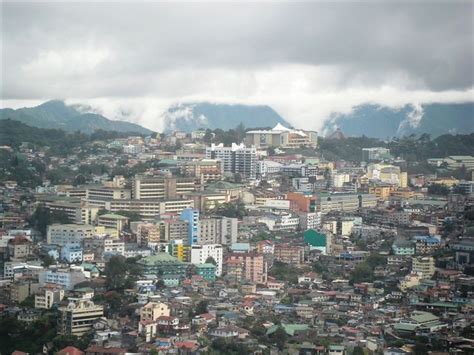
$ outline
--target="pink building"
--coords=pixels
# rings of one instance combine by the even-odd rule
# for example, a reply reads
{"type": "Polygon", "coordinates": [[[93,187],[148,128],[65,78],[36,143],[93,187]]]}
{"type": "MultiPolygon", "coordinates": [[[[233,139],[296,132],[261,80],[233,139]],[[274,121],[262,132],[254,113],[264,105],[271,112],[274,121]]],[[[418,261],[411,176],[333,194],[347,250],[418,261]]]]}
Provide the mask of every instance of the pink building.
{"type": "Polygon", "coordinates": [[[232,269],[227,271],[234,275],[236,271],[231,267],[234,265],[238,265],[242,273],[241,278],[255,283],[261,284],[265,284],[267,279],[267,264],[262,254],[260,254],[249,252],[251,253],[232,253],[227,256],[226,263],[232,269]]]}

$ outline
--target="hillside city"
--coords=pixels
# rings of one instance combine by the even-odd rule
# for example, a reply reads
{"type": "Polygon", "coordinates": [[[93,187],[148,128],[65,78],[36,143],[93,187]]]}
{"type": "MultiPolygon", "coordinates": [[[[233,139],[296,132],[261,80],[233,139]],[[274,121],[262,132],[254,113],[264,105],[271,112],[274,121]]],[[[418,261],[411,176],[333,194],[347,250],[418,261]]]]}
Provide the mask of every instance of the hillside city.
{"type": "Polygon", "coordinates": [[[303,127],[293,128],[279,123],[271,127],[247,128],[236,121],[234,129],[198,129],[191,132],[145,133],[102,131],[83,133],[33,127],[11,119],[0,120],[0,354],[118,355],[123,354],[266,354],[337,355],[474,354],[474,135],[408,136],[384,141],[366,137],[348,137],[340,128],[323,138],[303,127]]]}

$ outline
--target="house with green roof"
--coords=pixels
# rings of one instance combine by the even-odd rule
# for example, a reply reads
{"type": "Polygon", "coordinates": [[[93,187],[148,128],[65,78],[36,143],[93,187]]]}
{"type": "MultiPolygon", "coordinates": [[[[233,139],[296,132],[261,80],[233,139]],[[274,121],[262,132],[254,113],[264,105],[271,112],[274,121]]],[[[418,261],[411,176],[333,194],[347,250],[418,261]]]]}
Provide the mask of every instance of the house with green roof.
{"type": "Polygon", "coordinates": [[[309,325],[305,324],[287,324],[283,323],[280,325],[274,325],[267,330],[266,335],[270,335],[277,331],[280,327],[281,328],[285,331],[287,335],[292,336],[305,332],[309,329],[309,325]]]}
{"type": "Polygon", "coordinates": [[[328,253],[327,252],[328,243],[327,237],[325,234],[317,232],[317,231],[313,229],[310,229],[304,232],[304,242],[310,246],[310,250],[315,250],[315,249],[319,250],[324,254],[328,253]]]}
{"type": "Polygon", "coordinates": [[[140,259],[137,263],[143,267],[145,274],[156,276],[163,281],[166,286],[176,286],[180,284],[183,279],[185,279],[188,266],[188,264],[182,262],[178,259],[164,252],[162,252],[140,259]]]}

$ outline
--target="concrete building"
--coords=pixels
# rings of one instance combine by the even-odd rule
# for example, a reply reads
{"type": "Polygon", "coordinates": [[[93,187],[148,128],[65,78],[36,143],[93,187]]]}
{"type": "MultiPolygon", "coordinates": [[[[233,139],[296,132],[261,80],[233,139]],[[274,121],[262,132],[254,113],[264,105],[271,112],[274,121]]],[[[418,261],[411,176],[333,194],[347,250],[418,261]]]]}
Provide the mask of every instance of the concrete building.
{"type": "Polygon", "coordinates": [[[245,141],[247,145],[252,145],[258,148],[267,148],[271,147],[288,148],[300,148],[301,146],[310,147],[317,147],[317,132],[311,131],[296,130],[285,127],[279,123],[272,130],[255,130],[247,131],[246,134],[245,141]]]}
{"type": "Polygon", "coordinates": [[[316,195],[316,199],[317,211],[321,212],[322,216],[332,211],[353,212],[360,208],[371,208],[376,207],[377,203],[377,199],[375,195],[369,194],[349,194],[343,193],[327,194],[321,193],[316,195]]]}
{"type": "Polygon", "coordinates": [[[435,265],[434,258],[432,257],[413,257],[412,260],[412,272],[420,274],[423,279],[429,279],[434,275],[435,271],[435,265]]]}
{"type": "Polygon", "coordinates": [[[216,278],[216,267],[214,264],[210,263],[205,263],[203,264],[199,264],[195,265],[196,269],[196,274],[203,277],[205,280],[210,282],[214,282],[216,278]]]}
{"type": "Polygon", "coordinates": [[[35,293],[40,288],[40,284],[34,280],[21,280],[15,281],[9,285],[9,298],[11,303],[19,304],[25,300],[29,296],[35,293]]]}
{"type": "Polygon", "coordinates": [[[33,254],[33,244],[31,240],[23,236],[18,235],[13,238],[9,240],[7,246],[8,256],[11,261],[17,261],[26,259],[29,256],[33,254]]]}
{"type": "Polygon", "coordinates": [[[198,244],[202,245],[205,244],[215,244],[230,245],[237,241],[238,231],[238,218],[218,217],[213,217],[211,218],[204,218],[199,220],[199,229],[198,244]]]}
{"type": "Polygon", "coordinates": [[[137,262],[143,267],[145,274],[154,275],[158,276],[164,282],[166,286],[175,286],[179,285],[186,275],[187,265],[176,258],[166,253],[161,252],[154,255],[141,259],[137,262]]]}
{"type": "Polygon", "coordinates": [[[158,176],[136,175],[132,182],[132,193],[133,199],[140,200],[144,200],[149,199],[154,200],[158,199],[165,200],[169,200],[176,199],[183,195],[200,189],[200,183],[194,178],[184,178],[165,176],[158,176]]]}
{"type": "Polygon", "coordinates": [[[56,284],[62,286],[66,290],[73,290],[75,285],[86,280],[85,276],[81,269],[61,268],[51,268],[53,269],[44,270],[39,273],[39,281],[40,285],[51,284],[56,284]]]}
{"type": "Polygon", "coordinates": [[[147,304],[143,306],[140,310],[140,321],[156,321],[159,317],[164,316],[170,316],[170,308],[167,304],[160,302],[148,302],[147,304]]]}
{"type": "Polygon", "coordinates": [[[186,161],[179,165],[180,170],[181,174],[185,177],[193,177],[203,181],[204,182],[218,181],[222,180],[223,168],[222,161],[215,159],[201,159],[203,160],[191,161],[186,161]]]}
{"type": "Polygon", "coordinates": [[[97,221],[98,226],[103,226],[108,229],[112,229],[116,230],[118,234],[128,225],[129,219],[128,217],[122,216],[118,214],[117,214],[110,213],[98,216],[97,221]]]}
{"type": "Polygon", "coordinates": [[[304,264],[304,247],[300,246],[293,246],[287,243],[282,244],[276,244],[274,250],[274,256],[275,260],[284,263],[298,266],[304,264]]]}
{"type": "Polygon", "coordinates": [[[225,173],[240,174],[242,177],[254,179],[256,175],[257,152],[254,146],[248,148],[241,144],[239,145],[232,143],[231,147],[226,147],[222,144],[217,145],[213,144],[209,147],[206,147],[206,158],[220,160],[222,163],[223,172],[225,173]]]}
{"type": "Polygon", "coordinates": [[[84,238],[92,238],[96,235],[103,234],[105,233],[105,226],[95,226],[84,224],[54,224],[48,226],[47,231],[47,243],[62,246],[72,243],[81,243],[84,238]]]}
{"type": "Polygon", "coordinates": [[[68,243],[61,248],[61,251],[60,258],[69,264],[76,263],[81,263],[83,258],[83,250],[81,245],[76,243],[68,243]]]}
{"type": "Polygon", "coordinates": [[[41,287],[35,295],[35,309],[51,309],[54,304],[57,304],[63,300],[65,293],[63,288],[59,286],[55,285],[46,285],[41,287]]]}
{"type": "Polygon", "coordinates": [[[227,270],[227,274],[234,277],[238,280],[245,280],[260,284],[265,284],[267,280],[267,264],[264,258],[263,254],[258,254],[250,252],[245,253],[231,253],[227,255],[226,264],[227,270]]]}
{"type": "Polygon", "coordinates": [[[58,319],[58,334],[63,335],[73,335],[79,337],[93,329],[93,325],[99,318],[103,317],[103,306],[99,305],[95,305],[91,300],[80,300],[76,302],[71,302],[66,306],[59,307],[58,310],[59,314],[58,319]]]}
{"type": "Polygon", "coordinates": [[[270,231],[287,231],[296,230],[299,226],[300,221],[299,217],[290,213],[284,212],[280,212],[276,213],[269,213],[259,218],[257,222],[265,224],[270,231]]]}
{"type": "Polygon", "coordinates": [[[180,216],[180,220],[188,222],[188,244],[192,246],[198,243],[199,233],[199,210],[188,208],[183,210],[180,216]]]}
{"type": "Polygon", "coordinates": [[[132,212],[137,213],[144,217],[155,217],[164,214],[179,214],[185,208],[194,208],[194,201],[189,199],[168,200],[156,199],[151,199],[135,200],[131,200],[124,200],[94,201],[93,202],[97,208],[104,209],[115,213],[126,210],[132,212]]]}
{"type": "Polygon", "coordinates": [[[193,245],[191,249],[191,263],[196,265],[201,264],[207,263],[209,257],[212,257],[216,263],[216,276],[220,277],[222,274],[223,252],[222,245],[218,244],[210,244],[206,245],[193,245]]]}

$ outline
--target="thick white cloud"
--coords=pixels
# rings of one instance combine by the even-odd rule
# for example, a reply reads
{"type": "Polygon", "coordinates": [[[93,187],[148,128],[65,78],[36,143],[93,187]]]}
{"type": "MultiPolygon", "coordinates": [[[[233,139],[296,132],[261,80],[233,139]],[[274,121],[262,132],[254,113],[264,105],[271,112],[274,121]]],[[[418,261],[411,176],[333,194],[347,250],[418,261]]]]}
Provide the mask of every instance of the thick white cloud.
{"type": "Polygon", "coordinates": [[[69,102],[88,104],[109,117],[134,121],[157,130],[162,128],[161,114],[168,106],[177,102],[203,101],[270,105],[294,125],[320,129],[324,120],[333,112],[349,112],[354,106],[364,103],[376,103],[397,107],[410,103],[417,105],[433,102],[460,102],[473,101],[473,50],[472,2],[408,3],[380,2],[340,3],[207,3],[129,3],[87,2],[71,4],[59,3],[2,3],[2,56],[1,105],[5,107],[25,106],[53,98],[65,99],[69,102]]]}

